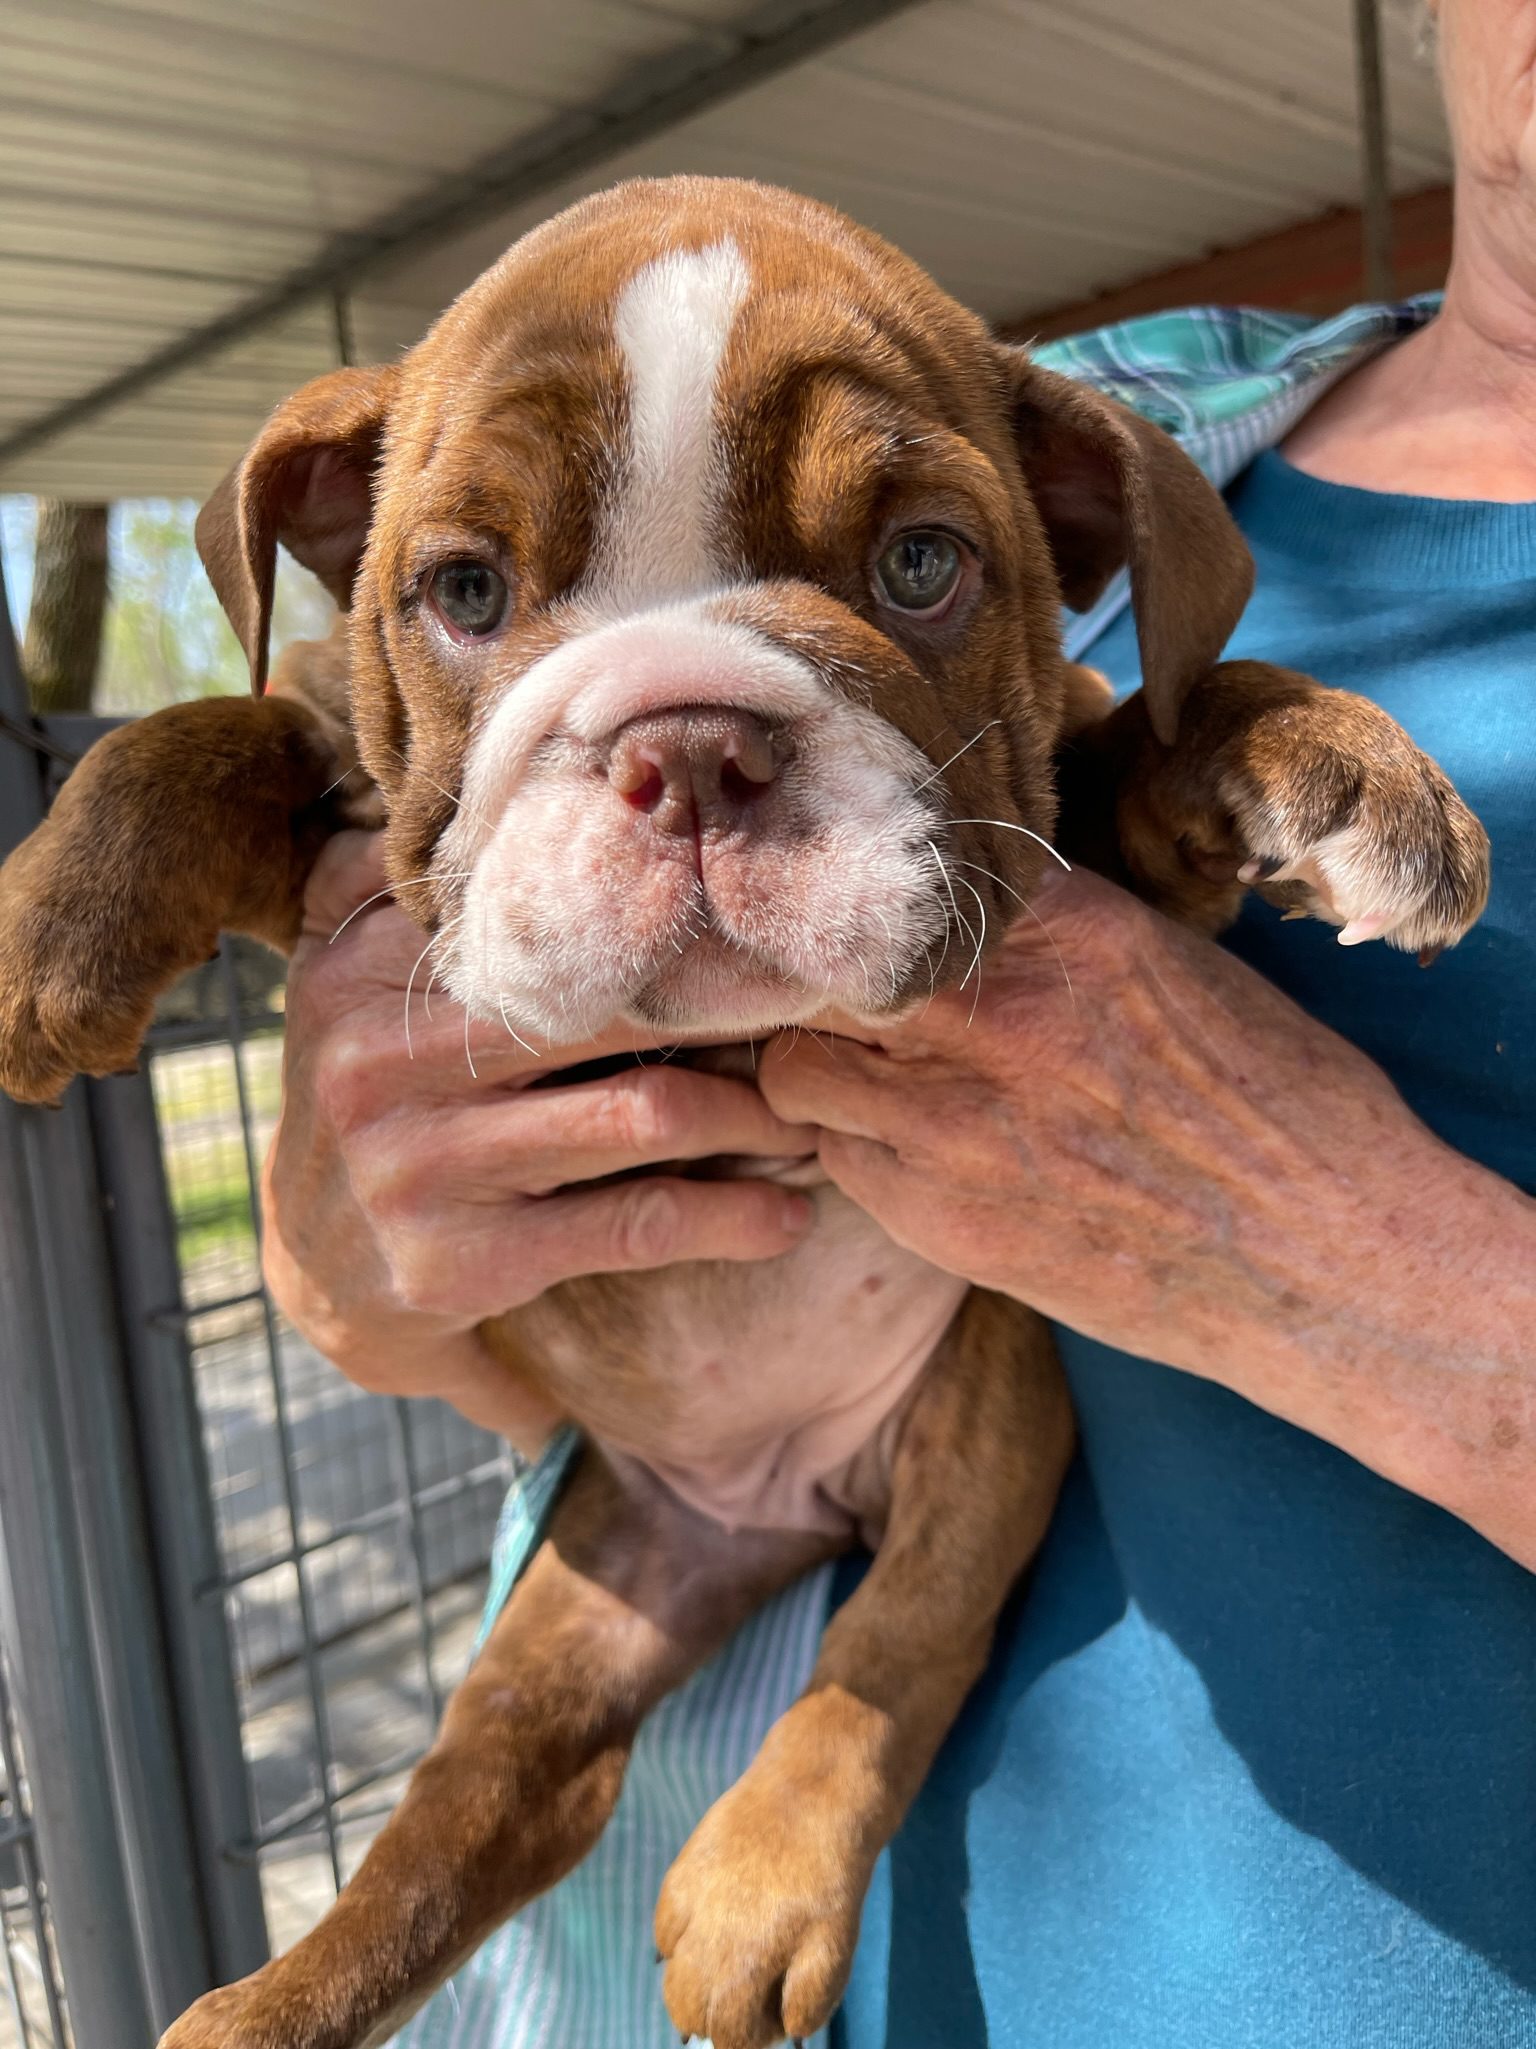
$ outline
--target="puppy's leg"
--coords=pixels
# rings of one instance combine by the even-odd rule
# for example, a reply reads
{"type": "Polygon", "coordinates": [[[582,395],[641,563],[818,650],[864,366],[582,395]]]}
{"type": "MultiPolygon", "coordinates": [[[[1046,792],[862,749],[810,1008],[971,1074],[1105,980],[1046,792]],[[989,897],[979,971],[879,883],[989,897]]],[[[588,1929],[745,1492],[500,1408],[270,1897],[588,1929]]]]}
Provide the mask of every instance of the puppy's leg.
{"type": "Polygon", "coordinates": [[[1262,662],[1221,664],[1192,690],[1181,710],[1177,742],[1167,749],[1153,738],[1139,699],[1134,697],[1080,745],[1100,749],[1112,762],[1120,856],[1138,892],[1183,921],[1213,933],[1231,922],[1249,885],[1283,907],[1340,925],[1352,940],[1379,937],[1428,959],[1460,938],[1481,913],[1488,895],[1489,853],[1487,835],[1442,772],[1379,706],[1262,662]]]}
{"type": "Polygon", "coordinates": [[[787,1532],[728,1532],[680,1504],[651,1475],[588,1450],[556,1510],[551,1529],[448,1708],[436,1743],[414,1775],[401,1804],[329,1914],[296,1947],[241,1982],[205,1996],[169,2030],[161,2049],[351,2049],[386,2038],[507,1917],[569,1872],[598,1839],[618,1795],[633,1739],[643,1717],[772,1593],[828,1552],[827,1541],[787,1532]]]}
{"type": "Polygon", "coordinates": [[[304,880],[333,821],[322,800],[337,771],[336,757],[315,714],[302,703],[276,696],[260,701],[222,697],[176,706],[118,729],[93,746],[67,780],[48,816],[0,868],[0,1088],[25,1101],[54,1099],[75,1073],[105,1074],[130,1066],[151,1019],[154,1000],[179,974],[209,957],[222,930],[242,931],[286,951],[297,937],[304,880]]]}
{"type": "Polygon", "coordinates": [[[809,1689],[774,1727],[747,1773],[705,1816],[668,1874],[655,1917],[658,1947],[669,1960],[663,1986],[670,2014],[684,2036],[708,2037],[716,2049],[751,2049],[810,2034],[828,2020],[846,1984],[869,1878],[988,1656],[1001,1605],[1044,1535],[1068,1460],[1073,1432],[1067,1395],[1045,1323],[1003,1299],[973,1292],[914,1394],[895,1453],[887,1529],[866,1579],[829,1624],[809,1689]]]}

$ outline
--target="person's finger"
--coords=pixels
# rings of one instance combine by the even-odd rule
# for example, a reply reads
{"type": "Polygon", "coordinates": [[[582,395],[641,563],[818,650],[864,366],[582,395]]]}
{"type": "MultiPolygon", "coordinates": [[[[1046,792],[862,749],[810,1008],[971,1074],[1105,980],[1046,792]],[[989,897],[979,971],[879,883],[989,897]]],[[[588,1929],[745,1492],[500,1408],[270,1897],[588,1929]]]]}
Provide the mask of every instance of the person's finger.
{"type": "Polygon", "coordinates": [[[335,834],[322,849],[305,887],[303,935],[328,939],[341,922],[387,886],[381,833],[350,830],[335,834]]]}
{"type": "Polygon", "coordinates": [[[519,1220],[530,1247],[547,1246],[549,1262],[563,1279],[593,1271],[620,1272],[651,1270],[686,1261],[711,1260],[750,1262],[778,1256],[798,1242],[810,1225],[815,1207],[807,1196],[763,1182],[707,1182],[648,1175],[610,1188],[554,1194],[541,1200],[519,1220]]]}
{"type": "Polygon", "coordinates": [[[817,1126],[868,1139],[887,1141],[906,1119],[902,1070],[881,1051],[850,1040],[821,1041],[785,1035],[769,1044],[758,1062],[758,1086],[769,1107],[786,1123],[817,1126]]]}
{"type": "Polygon", "coordinates": [[[814,1207],[807,1197],[763,1182],[697,1182],[662,1176],[647,1176],[605,1188],[563,1191],[540,1199],[511,1201],[500,1216],[487,1211],[485,1223],[443,1235],[403,1230],[390,1246],[395,1299],[402,1308],[468,1323],[486,1320],[527,1303],[561,1282],[593,1274],[649,1270],[693,1260],[755,1261],[780,1255],[796,1244],[811,1222],[814,1207]]]}
{"type": "Polygon", "coordinates": [[[434,1149],[467,1194],[498,1198],[513,1189],[540,1197],[560,1187],[665,1162],[734,1153],[769,1159],[810,1157],[816,1150],[815,1129],[783,1122],[748,1083],[665,1064],[635,1066],[602,1080],[476,1100],[434,1134],[434,1149]]]}
{"type": "Polygon", "coordinates": [[[291,1080],[297,1085],[301,1069],[335,1121],[346,1127],[364,1122],[406,1103],[483,1104],[507,1089],[554,1077],[586,1061],[657,1048],[654,1034],[618,1025],[586,1044],[553,1047],[538,1039],[516,1036],[500,1022],[465,1021],[464,1011],[440,989],[429,993],[430,971],[422,959],[425,939],[393,909],[368,921],[373,930],[354,946],[317,947],[290,977],[288,1011],[291,1080]],[[402,926],[409,934],[404,950],[388,928],[402,926]]]}
{"type": "Polygon", "coordinates": [[[887,1219],[894,1201],[898,1204],[905,1185],[900,1158],[891,1145],[827,1129],[822,1135],[818,1157],[830,1181],[854,1202],[877,1217],[890,1229],[887,1219]]]}

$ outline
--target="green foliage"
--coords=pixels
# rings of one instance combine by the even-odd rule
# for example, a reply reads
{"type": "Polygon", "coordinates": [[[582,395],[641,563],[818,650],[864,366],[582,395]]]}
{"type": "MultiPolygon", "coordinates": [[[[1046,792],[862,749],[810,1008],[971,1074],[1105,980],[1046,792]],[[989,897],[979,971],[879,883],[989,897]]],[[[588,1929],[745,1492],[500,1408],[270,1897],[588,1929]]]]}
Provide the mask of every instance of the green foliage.
{"type": "MultiPolygon", "coordinates": [[[[197,507],[189,501],[123,501],[112,508],[109,530],[109,600],[93,710],[108,714],[136,714],[201,696],[241,693],[248,687],[244,659],[201,567],[192,536],[197,507]]],[[[312,577],[283,554],[279,560],[273,620],[273,652],[293,639],[324,637],[334,614],[330,600],[312,577]]],[[[14,616],[24,619],[31,586],[31,552],[35,521],[31,501],[13,499],[4,502],[2,521],[6,579],[14,616]]]]}
{"type": "Polygon", "coordinates": [[[181,1199],[173,1204],[177,1237],[178,1263],[184,1274],[200,1260],[218,1256],[226,1261],[255,1246],[253,1214],[248,1181],[242,1173],[229,1175],[215,1186],[199,1188],[196,1201],[181,1199]]]}

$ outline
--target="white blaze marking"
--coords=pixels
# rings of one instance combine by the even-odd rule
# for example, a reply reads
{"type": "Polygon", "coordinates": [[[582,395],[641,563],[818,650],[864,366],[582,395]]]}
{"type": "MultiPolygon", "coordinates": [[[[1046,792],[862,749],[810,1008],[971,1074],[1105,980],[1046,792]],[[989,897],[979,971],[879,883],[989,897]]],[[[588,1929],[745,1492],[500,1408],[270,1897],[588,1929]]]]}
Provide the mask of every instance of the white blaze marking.
{"type": "Polygon", "coordinates": [[[716,535],[719,481],[712,429],[715,382],[733,324],[749,285],[749,272],[736,243],[726,240],[699,251],[676,251],[646,265],[626,285],[615,310],[614,331],[628,368],[630,449],[615,520],[597,549],[589,593],[605,605],[620,608],[697,595],[719,583],[716,535]]]}

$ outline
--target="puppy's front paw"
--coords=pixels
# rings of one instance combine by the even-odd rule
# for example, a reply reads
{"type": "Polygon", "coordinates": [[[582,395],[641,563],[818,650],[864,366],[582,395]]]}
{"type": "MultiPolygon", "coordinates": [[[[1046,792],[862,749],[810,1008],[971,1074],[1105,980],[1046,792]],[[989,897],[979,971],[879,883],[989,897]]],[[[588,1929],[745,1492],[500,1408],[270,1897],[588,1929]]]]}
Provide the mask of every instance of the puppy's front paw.
{"type": "MultiPolygon", "coordinates": [[[[104,1075],[131,1069],[152,1018],[155,996],[174,971],[161,962],[146,963],[137,954],[141,936],[113,915],[114,894],[105,877],[75,890],[64,876],[40,874],[41,861],[7,870],[0,884],[0,1090],[25,1102],[53,1102],[76,1074],[104,1075]]],[[[24,846],[12,860],[20,864],[30,848],[24,846]]]]}
{"type": "Polygon", "coordinates": [[[1309,914],[1339,927],[1343,945],[1381,938],[1428,961],[1463,937],[1487,904],[1490,849],[1486,833],[1438,766],[1415,746],[1397,724],[1366,699],[1320,691],[1266,719],[1247,739],[1236,763],[1228,766],[1220,789],[1248,855],[1238,877],[1295,915],[1309,914]]]}
{"type": "Polygon", "coordinates": [[[319,1978],[292,1969],[297,1952],[290,1952],[235,1983],[203,1994],[162,2036],[157,2049],[350,2049],[367,2041],[380,2041],[408,2016],[409,2008],[370,2026],[350,1996],[354,1990],[344,1969],[319,1978]]]}
{"type": "Polygon", "coordinates": [[[264,1973],[259,1972],[236,1983],[210,1991],[194,2003],[163,2035],[157,2049],[297,2049],[304,2037],[278,2033],[270,2023],[259,2019],[259,1999],[254,1996],[264,1973]]]}
{"type": "Polygon", "coordinates": [[[708,2040],[715,2049],[766,2049],[788,2038],[797,2042],[827,2024],[842,1995],[850,1970],[870,1868],[835,1815],[814,1797],[787,1804],[767,1785],[753,1786],[751,1772],[711,1808],[685,1845],[664,1883],[655,1918],[656,1948],[667,1962],[663,1990],[670,2016],[684,2039],[708,2040]]]}

